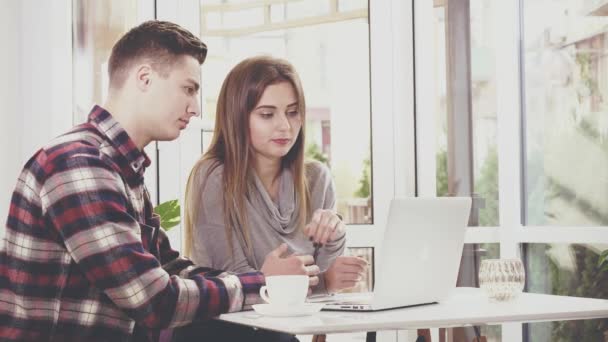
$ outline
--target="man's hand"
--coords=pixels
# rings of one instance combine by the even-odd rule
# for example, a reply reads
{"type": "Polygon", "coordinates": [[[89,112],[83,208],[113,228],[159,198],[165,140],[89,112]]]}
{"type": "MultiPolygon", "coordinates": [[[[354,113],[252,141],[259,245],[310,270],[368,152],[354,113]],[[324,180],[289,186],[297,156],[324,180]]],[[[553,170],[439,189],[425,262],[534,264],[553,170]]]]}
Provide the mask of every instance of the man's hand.
{"type": "Polygon", "coordinates": [[[354,256],[339,256],[324,274],[326,286],[326,288],[329,293],[333,293],[343,289],[354,287],[362,279],[363,275],[366,271],[368,264],[366,260],[362,258],[354,256]]]}
{"type": "Polygon", "coordinates": [[[312,255],[285,255],[287,251],[287,245],[283,243],[276,249],[272,251],[265,257],[265,261],[261,268],[261,272],[266,276],[279,275],[309,275],[309,286],[315,286],[319,283],[318,275],[320,271],[318,266],[314,265],[314,261],[312,255]]]}
{"type": "Polygon", "coordinates": [[[311,241],[323,245],[329,241],[333,241],[338,237],[343,235],[345,231],[345,226],[341,219],[333,211],[324,209],[318,209],[312,214],[311,222],[306,225],[305,229],[305,233],[311,241]]]}

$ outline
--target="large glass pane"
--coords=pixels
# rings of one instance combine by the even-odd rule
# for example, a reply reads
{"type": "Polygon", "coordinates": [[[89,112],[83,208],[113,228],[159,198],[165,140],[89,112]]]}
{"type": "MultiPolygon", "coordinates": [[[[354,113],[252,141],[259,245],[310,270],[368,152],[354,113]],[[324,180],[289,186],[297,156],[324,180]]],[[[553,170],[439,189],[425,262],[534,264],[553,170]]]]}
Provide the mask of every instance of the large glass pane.
{"type": "Polygon", "coordinates": [[[109,81],[107,71],[107,64],[113,45],[121,36],[138,23],[138,16],[141,11],[142,1],[134,0],[109,0],[105,1],[85,0],[72,0],[73,16],[73,95],[74,123],[76,124],[86,121],[88,113],[94,104],[103,104],[105,99],[109,81]]]}
{"type": "Polygon", "coordinates": [[[473,140],[474,192],[482,199],[483,203],[479,211],[479,226],[498,226],[498,180],[497,131],[497,112],[496,89],[497,82],[496,55],[498,41],[495,36],[492,24],[495,19],[493,15],[496,4],[495,1],[483,0],[470,0],[471,59],[471,99],[473,118],[473,140]]]}
{"type": "Polygon", "coordinates": [[[203,114],[212,118],[215,114],[216,102],[222,82],[229,70],[242,59],[260,54],[266,54],[287,59],[295,66],[302,80],[307,104],[307,158],[321,160],[330,167],[337,187],[338,210],[349,224],[363,224],[372,222],[371,150],[368,7],[366,1],[340,1],[337,8],[332,7],[332,1],[320,1],[316,0],[263,2],[257,1],[224,1],[220,3],[201,0],[201,37],[209,45],[209,54],[203,70],[203,114]]]}
{"type": "MultiPolygon", "coordinates": [[[[527,292],[584,297],[608,299],[608,270],[601,270],[598,266],[598,260],[602,251],[608,250],[608,244],[524,244],[527,278],[527,292]]],[[[608,319],[600,319],[596,320],[574,321],[566,321],[528,324],[523,333],[527,341],[540,342],[569,341],[605,341],[608,336],[608,319]]]]}
{"type": "Polygon", "coordinates": [[[530,225],[602,226],[608,226],[608,127],[608,33],[607,2],[591,0],[528,0],[523,2],[523,32],[524,44],[523,61],[524,65],[526,148],[527,158],[525,167],[526,223],[530,225]]]}
{"type": "MultiPolygon", "coordinates": [[[[470,94],[472,117],[473,183],[473,192],[480,197],[479,219],[477,223],[480,226],[498,226],[498,160],[496,140],[497,129],[496,112],[496,89],[497,77],[495,57],[498,42],[495,37],[492,25],[495,2],[486,0],[471,0],[469,4],[470,8],[470,94]]],[[[458,30],[458,27],[450,26],[446,8],[449,2],[435,1],[434,22],[436,60],[435,64],[437,124],[437,192],[438,196],[448,196],[448,128],[450,103],[460,100],[449,96],[448,87],[455,87],[454,80],[449,80],[448,71],[452,67],[457,67],[466,62],[453,60],[447,48],[446,37],[453,36],[447,34],[448,30],[458,30]]],[[[453,156],[456,163],[469,163],[458,156],[453,156]]],[[[460,6],[466,2],[453,2],[452,6],[460,6]]],[[[457,136],[453,139],[465,139],[457,136]]]]}

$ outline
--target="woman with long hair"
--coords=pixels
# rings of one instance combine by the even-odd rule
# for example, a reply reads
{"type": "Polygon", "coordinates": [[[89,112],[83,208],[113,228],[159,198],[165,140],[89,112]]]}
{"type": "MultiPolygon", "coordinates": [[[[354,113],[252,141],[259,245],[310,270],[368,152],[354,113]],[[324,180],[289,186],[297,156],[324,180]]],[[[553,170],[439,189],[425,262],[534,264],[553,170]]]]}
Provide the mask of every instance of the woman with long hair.
{"type": "MultiPolygon", "coordinates": [[[[284,60],[265,56],[259,56],[243,60],[230,71],[223,83],[217,104],[214,136],[206,153],[197,161],[190,174],[186,189],[185,214],[185,254],[198,264],[234,272],[261,270],[265,275],[293,273],[294,266],[301,267],[307,263],[295,259],[313,256],[316,264],[322,273],[311,282],[313,293],[330,293],[354,286],[360,280],[367,265],[363,258],[342,256],[345,246],[345,226],[335,211],[335,192],[329,169],[320,162],[304,162],[305,117],[306,109],[302,87],[298,76],[291,64],[284,60]],[[281,256],[282,263],[265,262],[281,256]]],[[[298,341],[293,335],[253,329],[215,321],[195,326],[189,326],[178,332],[178,340],[190,340],[197,338],[257,341],[298,341]]]]}
{"type": "Polygon", "coordinates": [[[318,284],[312,287],[312,293],[330,293],[354,286],[361,278],[367,262],[359,257],[342,256],[345,246],[345,226],[335,211],[336,200],[333,182],[328,168],[320,162],[304,162],[305,119],[306,111],[305,100],[299,77],[291,64],[285,60],[264,56],[244,59],[230,71],[223,83],[217,103],[214,137],[207,151],[192,169],[186,189],[185,214],[185,253],[198,264],[236,272],[256,270],[264,271],[264,261],[268,254],[280,246],[286,254],[313,255],[321,271],[318,284]]]}

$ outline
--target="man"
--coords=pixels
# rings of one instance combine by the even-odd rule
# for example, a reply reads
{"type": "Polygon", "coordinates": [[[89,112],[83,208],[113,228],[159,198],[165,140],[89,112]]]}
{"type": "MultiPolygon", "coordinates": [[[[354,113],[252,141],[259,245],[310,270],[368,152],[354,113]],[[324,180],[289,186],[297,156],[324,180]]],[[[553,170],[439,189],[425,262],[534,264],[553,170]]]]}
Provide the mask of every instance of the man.
{"type": "Polygon", "coordinates": [[[268,255],[260,273],[234,274],[194,266],[172,249],[159,224],[144,186],[144,171],[150,162],[142,149],[153,140],[175,140],[192,117],[199,115],[198,91],[200,86],[200,66],[206,57],[207,47],[191,33],[172,23],[150,20],[129,31],[114,46],[109,62],[110,83],[107,103],[92,109],[87,123],[77,126],[38,151],[26,164],[20,175],[12,198],[3,247],[0,253],[0,341],[113,341],[157,340],[161,329],[195,323],[224,312],[238,311],[258,301],[258,292],[266,274],[309,274],[314,285],[318,268],[312,264],[312,256],[282,257],[287,248],[283,245],[268,255]]]}

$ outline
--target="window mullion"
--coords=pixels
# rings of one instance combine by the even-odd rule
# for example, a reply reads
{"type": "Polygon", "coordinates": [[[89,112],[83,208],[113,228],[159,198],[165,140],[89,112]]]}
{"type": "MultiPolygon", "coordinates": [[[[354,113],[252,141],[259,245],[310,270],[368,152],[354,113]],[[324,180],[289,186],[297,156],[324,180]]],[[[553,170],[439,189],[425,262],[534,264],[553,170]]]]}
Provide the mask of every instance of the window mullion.
{"type": "Polygon", "coordinates": [[[496,12],[494,26],[496,36],[495,40],[502,43],[496,45],[496,64],[501,67],[496,68],[497,76],[496,94],[497,100],[498,143],[499,195],[499,224],[501,228],[501,257],[520,257],[517,236],[512,228],[521,226],[521,186],[522,182],[521,171],[521,147],[520,100],[519,57],[519,33],[518,24],[519,20],[518,0],[498,1],[494,8],[496,12]]]}
{"type": "MultiPolygon", "coordinates": [[[[497,77],[496,90],[497,130],[499,202],[499,228],[500,254],[501,258],[521,258],[517,231],[521,224],[522,176],[521,172],[522,150],[522,140],[520,104],[521,85],[520,80],[520,50],[519,41],[521,33],[519,29],[520,16],[519,5],[519,0],[495,1],[493,29],[495,34],[496,48],[496,69],[497,77]]],[[[521,323],[502,324],[502,341],[523,341],[523,327],[521,323]]]]}

